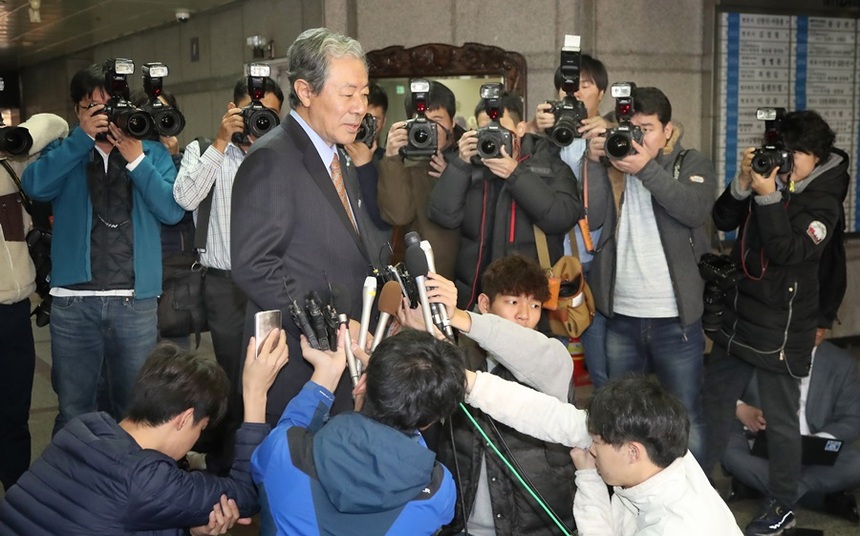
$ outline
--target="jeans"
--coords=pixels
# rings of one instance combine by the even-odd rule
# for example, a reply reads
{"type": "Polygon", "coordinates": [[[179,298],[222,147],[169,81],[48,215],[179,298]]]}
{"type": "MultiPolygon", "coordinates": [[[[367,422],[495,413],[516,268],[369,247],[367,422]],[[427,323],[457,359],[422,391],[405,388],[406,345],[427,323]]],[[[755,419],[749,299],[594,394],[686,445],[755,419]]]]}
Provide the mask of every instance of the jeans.
{"type": "Polygon", "coordinates": [[[7,491],[29,467],[31,451],[31,437],[28,425],[35,365],[35,353],[33,333],[30,318],[30,299],[26,299],[10,305],[0,304],[0,365],[2,369],[0,376],[0,480],[7,491]]]}
{"type": "Polygon", "coordinates": [[[801,475],[801,457],[802,449],[798,415],[800,391],[799,380],[788,375],[760,369],[728,353],[725,348],[714,344],[708,363],[704,388],[704,408],[707,425],[706,432],[707,456],[702,466],[707,475],[723,455],[734,427],[736,401],[742,396],[755,370],[761,404],[767,423],[768,449],[768,472],[769,494],[790,508],[798,498],[798,485],[801,475]]]}
{"type": "Polygon", "coordinates": [[[96,410],[97,391],[103,363],[106,363],[108,390],[112,416],[118,420],[123,417],[135,377],[157,342],[157,298],[138,299],[113,296],[54,297],[50,327],[52,354],[52,385],[58,397],[59,411],[53,430],[53,435],[74,417],[96,410]]]}
{"type": "Polygon", "coordinates": [[[582,333],[581,338],[586,366],[594,388],[597,389],[607,382],[608,378],[607,362],[605,344],[606,346],[606,317],[602,315],[599,311],[595,311],[591,325],[582,333]]]}
{"type": "Polygon", "coordinates": [[[703,381],[704,336],[700,320],[683,327],[678,318],[637,318],[616,314],[612,318],[608,318],[606,324],[606,354],[609,379],[622,377],[631,373],[654,373],[663,387],[680,399],[686,410],[690,420],[689,449],[701,464],[704,456],[704,428],[701,393],[703,381]]]}

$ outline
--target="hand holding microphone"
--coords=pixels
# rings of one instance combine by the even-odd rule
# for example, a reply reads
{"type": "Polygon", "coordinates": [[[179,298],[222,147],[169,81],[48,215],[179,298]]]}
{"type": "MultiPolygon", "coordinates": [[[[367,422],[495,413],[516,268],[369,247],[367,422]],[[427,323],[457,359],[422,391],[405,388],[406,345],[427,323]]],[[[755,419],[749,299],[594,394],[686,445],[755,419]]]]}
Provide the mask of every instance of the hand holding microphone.
{"type": "Polygon", "coordinates": [[[455,340],[447,311],[444,305],[437,302],[429,303],[427,280],[428,271],[432,271],[431,262],[435,265],[431,246],[428,241],[420,241],[420,236],[415,232],[410,232],[405,235],[407,269],[416,282],[428,332],[433,332],[433,325],[437,328],[451,340],[455,340]]]}

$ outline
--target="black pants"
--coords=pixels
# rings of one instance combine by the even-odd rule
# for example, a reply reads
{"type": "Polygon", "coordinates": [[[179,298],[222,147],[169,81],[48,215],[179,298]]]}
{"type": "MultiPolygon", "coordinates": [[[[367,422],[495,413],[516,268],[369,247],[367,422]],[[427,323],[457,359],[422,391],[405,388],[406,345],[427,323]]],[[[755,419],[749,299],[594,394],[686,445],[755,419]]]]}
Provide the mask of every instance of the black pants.
{"type": "Polygon", "coordinates": [[[245,295],[233,281],[228,272],[209,269],[204,277],[203,290],[208,325],[210,330],[216,359],[226,373],[230,384],[227,412],[223,420],[207,434],[203,438],[205,443],[209,443],[207,460],[207,464],[215,472],[226,473],[232,466],[234,434],[243,421],[243,409],[241,384],[247,341],[243,337],[243,333],[247,300],[245,295]]]}
{"type": "Polygon", "coordinates": [[[0,365],[2,369],[0,376],[0,480],[7,491],[28,468],[30,461],[31,439],[28,423],[35,365],[35,352],[33,334],[30,319],[30,300],[26,299],[11,305],[0,305],[0,365]]]}
{"type": "Polygon", "coordinates": [[[724,348],[714,344],[709,361],[706,365],[703,392],[703,403],[706,431],[705,435],[706,457],[703,466],[709,476],[714,466],[722,457],[733,430],[736,402],[742,396],[755,370],[763,413],[767,422],[768,452],[769,494],[791,508],[796,499],[801,467],[801,439],[798,416],[800,391],[799,380],[786,374],[757,369],[748,363],[727,353],[724,348]]]}

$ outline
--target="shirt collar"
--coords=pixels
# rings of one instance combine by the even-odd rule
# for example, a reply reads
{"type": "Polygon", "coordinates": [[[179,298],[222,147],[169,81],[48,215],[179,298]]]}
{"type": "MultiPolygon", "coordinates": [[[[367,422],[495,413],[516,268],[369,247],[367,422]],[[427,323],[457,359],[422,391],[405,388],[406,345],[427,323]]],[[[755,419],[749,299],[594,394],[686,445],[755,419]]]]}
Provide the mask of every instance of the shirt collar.
{"type": "Polygon", "coordinates": [[[334,145],[328,145],[305,121],[295,110],[291,110],[290,114],[302,128],[309,137],[320,157],[324,165],[331,175],[330,165],[336,153],[336,149],[334,145]]]}

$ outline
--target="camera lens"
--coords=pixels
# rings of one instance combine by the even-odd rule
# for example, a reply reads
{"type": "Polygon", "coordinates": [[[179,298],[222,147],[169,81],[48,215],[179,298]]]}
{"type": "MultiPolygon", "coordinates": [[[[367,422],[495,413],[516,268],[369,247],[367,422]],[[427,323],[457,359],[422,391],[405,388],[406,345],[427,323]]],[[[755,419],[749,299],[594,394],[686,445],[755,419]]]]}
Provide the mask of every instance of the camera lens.
{"type": "Polygon", "coordinates": [[[263,107],[255,111],[254,111],[248,121],[250,134],[257,138],[261,137],[267,133],[273,128],[279,124],[279,120],[276,114],[267,108],[263,107]]]}
{"type": "Polygon", "coordinates": [[[361,123],[357,132],[356,136],[356,140],[363,140],[367,135],[367,129],[365,124],[361,123]]]}
{"type": "Polygon", "coordinates": [[[551,137],[556,144],[560,146],[566,146],[571,144],[574,138],[574,134],[571,129],[563,125],[558,125],[552,130],[551,137]]]}
{"type": "Polygon", "coordinates": [[[485,158],[489,158],[496,157],[499,153],[498,145],[495,139],[491,137],[489,137],[481,141],[480,145],[479,150],[480,155],[485,158]]]}
{"type": "Polygon", "coordinates": [[[167,109],[159,112],[154,116],[155,126],[159,135],[168,137],[173,136],[177,136],[185,128],[185,120],[183,115],[175,109],[167,109]]]}
{"type": "Polygon", "coordinates": [[[624,158],[632,152],[632,142],[630,136],[625,133],[614,133],[606,138],[605,147],[605,152],[611,157],[617,159],[624,158]]]}
{"type": "Polygon", "coordinates": [[[27,153],[33,145],[33,139],[27,128],[19,127],[2,127],[0,130],[0,151],[8,153],[12,155],[19,155],[27,153]]]}
{"type": "Polygon", "coordinates": [[[116,125],[121,129],[137,139],[143,139],[147,137],[152,128],[152,121],[149,115],[145,112],[131,108],[120,111],[116,114],[116,125]]]}
{"type": "Polygon", "coordinates": [[[415,145],[423,145],[428,141],[429,137],[429,133],[423,128],[419,128],[414,131],[412,138],[415,145]]]}

